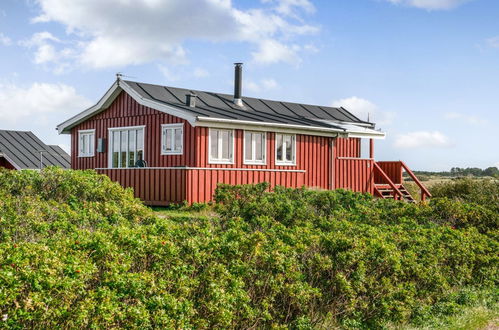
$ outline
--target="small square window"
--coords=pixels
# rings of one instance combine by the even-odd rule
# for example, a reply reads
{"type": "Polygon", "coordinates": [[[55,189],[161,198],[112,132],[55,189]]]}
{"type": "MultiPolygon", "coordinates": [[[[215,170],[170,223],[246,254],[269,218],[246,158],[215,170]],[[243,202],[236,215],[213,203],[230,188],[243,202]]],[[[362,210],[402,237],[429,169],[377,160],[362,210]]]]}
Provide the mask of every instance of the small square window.
{"type": "Polygon", "coordinates": [[[233,130],[221,129],[210,129],[209,134],[209,145],[210,149],[209,154],[209,163],[228,164],[233,164],[234,142],[234,134],[233,130]]]}
{"type": "Polygon", "coordinates": [[[276,165],[296,165],[296,136],[288,134],[281,134],[277,133],[276,136],[276,165]]]}
{"type": "Polygon", "coordinates": [[[266,162],[266,132],[258,132],[244,131],[244,164],[257,164],[264,165],[266,162]]]}
{"type": "Polygon", "coordinates": [[[81,157],[92,157],[94,156],[95,146],[95,129],[90,129],[92,130],[79,130],[78,133],[78,151],[79,149],[78,156],[81,157]]]}
{"type": "Polygon", "coordinates": [[[162,148],[161,155],[179,155],[183,153],[183,124],[163,124],[162,127],[162,148]]]}

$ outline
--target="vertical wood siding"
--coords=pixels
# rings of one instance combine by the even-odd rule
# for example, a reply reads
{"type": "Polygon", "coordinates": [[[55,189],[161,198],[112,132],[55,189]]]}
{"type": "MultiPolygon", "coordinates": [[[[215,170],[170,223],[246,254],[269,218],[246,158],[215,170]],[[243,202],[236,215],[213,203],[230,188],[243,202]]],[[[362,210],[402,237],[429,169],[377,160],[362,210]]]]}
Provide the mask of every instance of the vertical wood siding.
{"type": "Polygon", "coordinates": [[[374,191],[374,180],[373,169],[374,161],[371,159],[361,159],[361,140],[358,138],[338,138],[335,140],[334,151],[335,158],[334,169],[334,189],[340,188],[360,192],[367,192],[372,194],[374,191]]]}
{"type": "Polygon", "coordinates": [[[235,130],[234,164],[208,164],[208,127],[193,127],[186,121],[141,105],[123,91],[109,108],[72,129],[71,136],[72,155],[71,163],[73,169],[94,169],[127,187],[134,187],[135,195],[151,205],[164,205],[170,203],[179,203],[185,200],[191,203],[209,201],[218,183],[237,184],[248,184],[266,181],[273,187],[279,185],[290,187],[306,186],[324,189],[345,188],[357,191],[372,191],[371,182],[372,164],[363,160],[342,160],[337,157],[360,157],[360,139],[354,138],[349,139],[302,135],[296,135],[296,165],[292,166],[275,165],[275,133],[267,132],[267,165],[245,165],[243,161],[244,130],[235,130]],[[145,125],[144,144],[144,158],[148,163],[149,168],[139,169],[108,169],[108,128],[138,126],[145,125]],[[161,123],[184,123],[184,155],[161,155],[161,123]],[[95,129],[96,145],[99,138],[106,139],[106,153],[95,153],[94,157],[82,158],[78,157],[78,130],[95,129]],[[188,167],[175,169],[165,169],[165,167],[188,167]]]}
{"type": "Polygon", "coordinates": [[[271,186],[280,185],[290,187],[300,187],[304,185],[308,187],[315,187],[323,189],[332,189],[332,174],[331,170],[332,160],[332,138],[306,135],[296,135],[296,165],[290,166],[276,165],[275,154],[275,133],[267,131],[266,148],[266,165],[244,165],[244,130],[234,130],[234,164],[209,164],[209,128],[203,127],[195,127],[196,143],[196,160],[195,167],[210,168],[189,171],[187,181],[188,201],[195,202],[211,200],[217,183],[238,184],[249,184],[263,182],[269,182],[271,186]],[[241,170],[228,170],[231,169],[252,169],[247,171],[241,170]],[[283,170],[281,171],[266,171],[264,170],[283,170]],[[212,170],[211,168],[216,168],[221,170],[212,170]]]}
{"type": "Polygon", "coordinates": [[[219,169],[212,170],[198,169],[194,169],[187,172],[187,201],[191,203],[200,202],[204,202],[212,200],[215,189],[219,183],[223,183],[235,185],[238,184],[251,184],[263,182],[268,182],[272,188],[278,185],[289,187],[297,188],[304,185],[304,172],[274,172],[259,170],[250,171],[219,169]]]}
{"type": "Polygon", "coordinates": [[[354,157],[358,158],[361,157],[361,142],[360,138],[337,138],[335,145],[335,157],[354,157]]]}
{"type": "Polygon", "coordinates": [[[374,190],[374,176],[373,171],[374,161],[371,159],[356,159],[352,158],[346,159],[342,159],[336,158],[335,163],[335,189],[339,188],[346,189],[358,192],[367,192],[373,194],[374,190]]]}
{"type": "Polygon", "coordinates": [[[130,187],[134,189],[134,193],[135,197],[139,198],[149,205],[167,205],[171,203],[180,203],[186,200],[186,169],[145,169],[100,169],[96,172],[109,176],[111,180],[116,181],[126,188],[130,187]]]}
{"type": "Polygon", "coordinates": [[[144,158],[150,167],[191,166],[194,162],[193,142],[194,130],[192,126],[186,121],[177,117],[166,114],[144,106],[140,105],[127,94],[123,91],[111,105],[108,109],[84,122],[71,130],[71,150],[73,151],[71,157],[71,165],[73,169],[83,169],[108,168],[108,157],[109,141],[108,128],[120,127],[139,126],[145,125],[144,140],[144,158]],[[183,155],[161,155],[161,124],[167,124],[169,123],[184,123],[184,147],[185,151],[183,155]],[[99,138],[104,138],[106,141],[106,152],[101,153],[95,152],[95,157],[78,157],[78,130],[84,130],[87,129],[95,129],[95,146],[99,138]]]}
{"type": "MultiPolygon", "coordinates": [[[[383,171],[384,171],[394,184],[402,184],[403,180],[402,176],[403,170],[400,161],[379,161],[377,163],[383,171]]],[[[387,184],[382,176],[376,173],[375,178],[375,182],[381,184],[387,184]]]]}

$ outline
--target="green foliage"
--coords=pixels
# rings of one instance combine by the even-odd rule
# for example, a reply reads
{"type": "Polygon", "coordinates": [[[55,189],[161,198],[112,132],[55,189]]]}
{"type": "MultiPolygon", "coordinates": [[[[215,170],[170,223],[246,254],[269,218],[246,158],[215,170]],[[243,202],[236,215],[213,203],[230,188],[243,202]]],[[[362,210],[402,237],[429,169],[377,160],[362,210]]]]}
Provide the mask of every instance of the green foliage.
{"type": "MultiPolygon", "coordinates": [[[[0,317],[5,316],[0,326],[6,328],[285,328],[330,328],[335,326],[381,328],[388,324],[423,323],[437,315],[452,315],[482,299],[495,303],[498,298],[490,294],[497,286],[497,229],[491,225],[490,214],[466,202],[438,198],[428,204],[413,205],[401,202],[374,199],[370,196],[346,191],[315,191],[278,187],[270,193],[267,184],[236,186],[221,185],[217,190],[215,208],[220,216],[183,216],[189,207],[181,205],[168,216],[156,217],[127,190],[92,171],[66,171],[50,168],[39,172],[0,171],[0,317]]],[[[205,211],[210,207],[202,204],[191,206],[189,211],[205,211]]]]}

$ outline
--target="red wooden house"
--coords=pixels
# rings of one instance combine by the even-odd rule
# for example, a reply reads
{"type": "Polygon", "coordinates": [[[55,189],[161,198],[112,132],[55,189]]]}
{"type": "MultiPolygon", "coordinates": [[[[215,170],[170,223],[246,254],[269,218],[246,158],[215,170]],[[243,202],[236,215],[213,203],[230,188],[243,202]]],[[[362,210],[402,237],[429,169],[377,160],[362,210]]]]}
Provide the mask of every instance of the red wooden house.
{"type": "Polygon", "coordinates": [[[241,64],[235,64],[235,95],[198,91],[126,81],[119,78],[96,105],[61,123],[57,129],[61,134],[71,134],[71,165],[73,169],[94,169],[127,187],[133,187],[136,195],[150,205],[165,205],[170,203],[210,201],[217,183],[242,184],[267,181],[273,186],[299,187],[304,186],[325,189],[344,188],[373,194],[379,197],[413,200],[403,187],[402,174],[404,168],[420,185],[423,198],[430,195],[403,162],[376,162],[373,157],[373,139],[384,139],[384,133],[376,130],[373,123],[362,121],[345,109],[275,101],[241,96],[241,64]],[[361,158],[361,139],[370,139],[369,157],[361,158]]]}

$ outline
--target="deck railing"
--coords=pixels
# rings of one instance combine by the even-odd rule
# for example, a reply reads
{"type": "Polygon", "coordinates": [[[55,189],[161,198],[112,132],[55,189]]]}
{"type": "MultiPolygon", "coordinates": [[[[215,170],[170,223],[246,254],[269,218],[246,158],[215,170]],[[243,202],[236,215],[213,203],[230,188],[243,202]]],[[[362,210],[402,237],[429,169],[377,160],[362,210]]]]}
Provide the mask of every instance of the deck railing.
{"type": "Polygon", "coordinates": [[[375,184],[388,184],[391,186],[390,182],[396,185],[401,185],[403,182],[403,173],[404,169],[406,172],[420,188],[422,202],[423,201],[432,196],[428,190],[410,169],[403,161],[380,161],[376,162],[377,170],[375,174],[375,184]]]}
{"type": "Polygon", "coordinates": [[[381,183],[389,185],[393,191],[393,197],[395,200],[399,200],[403,199],[403,195],[401,191],[398,189],[396,185],[390,177],[385,172],[380,165],[379,165],[378,162],[374,163],[374,172],[376,177],[382,179],[382,183],[381,181],[376,182],[377,184],[381,183]]]}
{"type": "Polygon", "coordinates": [[[405,170],[406,172],[413,180],[419,187],[421,192],[421,200],[424,201],[427,197],[431,197],[431,193],[428,190],[415,175],[404,162],[400,161],[401,165],[405,170]]]}
{"type": "Polygon", "coordinates": [[[342,188],[360,192],[368,192],[374,195],[374,174],[373,169],[374,163],[374,159],[368,159],[348,157],[337,157],[335,160],[334,181],[334,188],[342,188]]]}

